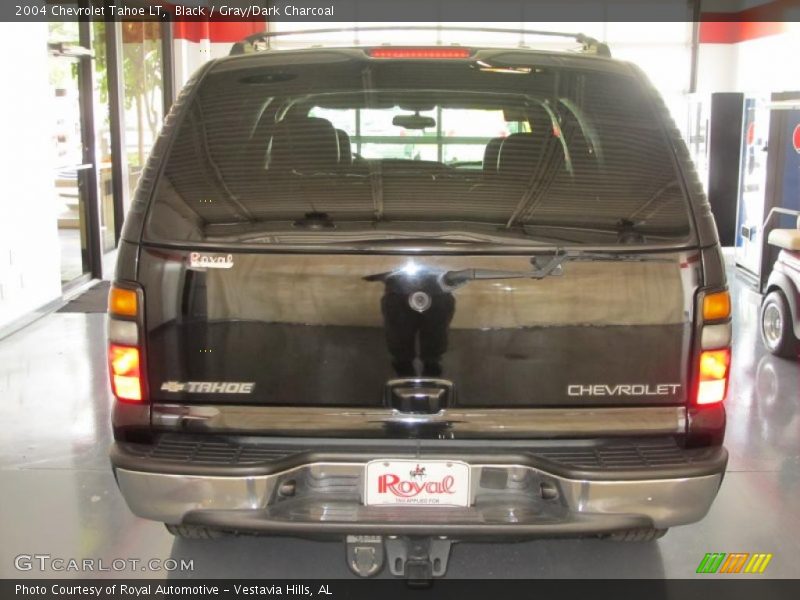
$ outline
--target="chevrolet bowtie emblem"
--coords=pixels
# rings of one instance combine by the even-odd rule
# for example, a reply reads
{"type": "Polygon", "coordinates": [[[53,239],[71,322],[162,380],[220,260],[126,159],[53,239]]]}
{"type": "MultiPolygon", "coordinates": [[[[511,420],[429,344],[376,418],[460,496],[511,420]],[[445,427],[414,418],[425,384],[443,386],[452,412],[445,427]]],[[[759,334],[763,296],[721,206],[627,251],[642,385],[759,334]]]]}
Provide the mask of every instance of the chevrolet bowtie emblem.
{"type": "Polygon", "coordinates": [[[169,381],[163,383],[160,389],[163,391],[174,393],[180,392],[185,390],[186,384],[174,381],[169,381]]]}

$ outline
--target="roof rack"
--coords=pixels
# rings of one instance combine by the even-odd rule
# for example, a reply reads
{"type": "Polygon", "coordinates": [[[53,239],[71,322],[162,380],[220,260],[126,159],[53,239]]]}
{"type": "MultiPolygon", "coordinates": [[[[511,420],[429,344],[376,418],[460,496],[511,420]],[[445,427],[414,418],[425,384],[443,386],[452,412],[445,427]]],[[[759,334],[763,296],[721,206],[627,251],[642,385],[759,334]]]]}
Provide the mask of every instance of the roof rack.
{"type": "MultiPolygon", "coordinates": [[[[501,28],[490,28],[451,26],[404,26],[377,26],[341,28],[328,28],[288,31],[267,31],[249,36],[243,40],[234,44],[229,55],[239,55],[271,50],[271,42],[273,38],[303,35],[347,33],[354,33],[356,37],[360,32],[397,31],[469,32],[512,34],[521,36],[531,35],[572,39],[581,45],[581,52],[606,57],[612,57],[608,45],[582,33],[571,33],[537,30],[501,28]]],[[[527,47],[521,39],[518,46],[527,47]]]]}

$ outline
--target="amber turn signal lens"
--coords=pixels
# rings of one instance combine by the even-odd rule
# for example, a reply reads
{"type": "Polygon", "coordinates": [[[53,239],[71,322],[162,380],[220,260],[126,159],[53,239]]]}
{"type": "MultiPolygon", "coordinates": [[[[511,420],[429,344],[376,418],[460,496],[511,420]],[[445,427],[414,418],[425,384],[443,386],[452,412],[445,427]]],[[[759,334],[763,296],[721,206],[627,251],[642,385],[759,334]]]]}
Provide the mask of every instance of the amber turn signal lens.
{"type": "Polygon", "coordinates": [[[138,313],[138,297],[135,291],[112,286],[109,293],[108,309],[110,314],[114,315],[135,317],[138,313]]]}
{"type": "Polygon", "coordinates": [[[722,291],[708,294],[703,297],[703,317],[704,321],[712,321],[730,318],[731,310],[731,306],[730,295],[728,291],[722,291]]]}

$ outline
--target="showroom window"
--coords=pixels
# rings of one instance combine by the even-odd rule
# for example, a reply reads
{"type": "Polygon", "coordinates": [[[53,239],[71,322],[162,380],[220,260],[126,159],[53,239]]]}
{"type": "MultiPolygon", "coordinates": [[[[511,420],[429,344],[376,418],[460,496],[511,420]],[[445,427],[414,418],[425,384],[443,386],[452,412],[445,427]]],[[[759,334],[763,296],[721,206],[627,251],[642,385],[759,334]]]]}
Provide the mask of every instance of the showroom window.
{"type": "Polygon", "coordinates": [[[309,111],[310,116],[327,119],[338,129],[345,131],[349,137],[355,154],[365,159],[396,159],[438,161],[453,165],[481,168],[486,144],[492,139],[528,130],[527,123],[519,121],[506,121],[502,110],[485,110],[435,107],[430,110],[418,112],[419,116],[429,118],[434,125],[423,129],[409,129],[393,124],[393,119],[408,112],[397,106],[391,109],[333,109],[316,106],[309,111]]]}
{"type": "Polygon", "coordinates": [[[93,109],[93,56],[90,23],[49,23],[48,30],[48,77],[50,88],[50,110],[47,116],[50,120],[54,171],[53,176],[54,189],[53,205],[59,236],[61,284],[66,289],[82,283],[100,272],[100,242],[97,210],[97,166],[95,156],[93,109]]]}
{"type": "Polygon", "coordinates": [[[95,55],[94,66],[94,102],[95,106],[94,117],[94,122],[99,191],[102,250],[105,253],[112,251],[116,246],[115,225],[114,215],[113,158],[109,104],[108,71],[108,65],[106,43],[106,22],[92,22],[93,47],[95,55]]]}
{"type": "Polygon", "coordinates": [[[120,22],[52,22],[48,26],[49,80],[52,94],[50,110],[54,160],[54,199],[60,244],[62,286],[69,287],[80,283],[88,277],[97,277],[109,270],[124,218],[145,164],[157,137],[172,93],[171,23],[130,21],[120,22]]]}
{"type": "Polygon", "coordinates": [[[162,28],[158,22],[127,21],[122,23],[122,72],[124,99],[125,141],[125,151],[128,168],[128,201],[129,203],[145,165],[147,158],[160,130],[164,114],[163,89],[163,67],[162,28]]]}

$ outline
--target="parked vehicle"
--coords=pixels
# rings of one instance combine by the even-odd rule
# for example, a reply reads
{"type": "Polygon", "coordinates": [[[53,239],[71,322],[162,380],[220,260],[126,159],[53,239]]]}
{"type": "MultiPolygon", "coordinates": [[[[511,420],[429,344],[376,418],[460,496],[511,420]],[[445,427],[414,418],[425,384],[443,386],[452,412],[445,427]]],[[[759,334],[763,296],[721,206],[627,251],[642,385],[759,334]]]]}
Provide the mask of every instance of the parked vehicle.
{"type": "Polygon", "coordinates": [[[785,209],[773,209],[767,219],[768,224],[773,214],[780,213],[797,217],[797,227],[793,229],[785,228],[772,229],[768,236],[768,244],[778,247],[780,251],[766,284],[760,312],[762,339],[767,349],[773,354],[780,357],[797,359],[800,348],[800,285],[800,211],[785,209]]]}
{"type": "Polygon", "coordinates": [[[239,54],[205,64],[181,93],[152,152],[124,228],[110,301],[109,356],[115,402],[112,460],[117,482],[132,511],[186,537],[212,537],[226,533],[338,537],[347,543],[348,565],[359,575],[374,575],[387,563],[394,574],[422,579],[445,574],[451,542],[466,539],[521,539],[545,536],[598,536],[613,540],[650,541],[676,526],[702,520],[718,491],[728,458],[723,443],[731,337],[730,304],[715,223],[683,143],[658,95],[638,67],[609,58],[605,46],[579,36],[584,53],[465,47],[364,47],[265,51],[263,35],[235,47],[239,54]]]}

